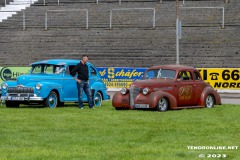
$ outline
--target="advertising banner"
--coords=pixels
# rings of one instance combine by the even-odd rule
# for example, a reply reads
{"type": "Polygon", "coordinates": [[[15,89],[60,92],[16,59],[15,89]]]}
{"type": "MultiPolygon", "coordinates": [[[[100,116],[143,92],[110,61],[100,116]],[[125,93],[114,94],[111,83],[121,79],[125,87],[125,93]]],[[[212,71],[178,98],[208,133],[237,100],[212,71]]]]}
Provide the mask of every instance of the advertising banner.
{"type": "MultiPolygon", "coordinates": [[[[221,90],[240,90],[240,68],[198,68],[199,71],[204,81],[205,81],[211,85],[214,89],[221,90]]],[[[99,72],[101,76],[104,83],[106,84],[107,88],[118,88],[129,87],[132,82],[132,81],[141,79],[143,75],[147,68],[133,68],[113,67],[96,67],[99,72]]],[[[0,67],[0,84],[4,81],[11,79],[15,79],[20,75],[29,73],[31,67],[0,67]]]]}
{"type": "Polygon", "coordinates": [[[129,88],[132,82],[133,81],[138,79],[138,80],[142,78],[144,71],[145,73],[146,68],[125,68],[107,67],[101,67],[97,68],[101,76],[104,83],[106,84],[107,88],[129,88]]]}
{"type": "Polygon", "coordinates": [[[1,85],[3,81],[9,80],[13,80],[15,79],[20,75],[29,73],[29,72],[31,68],[32,67],[0,67],[0,83],[1,85]]]}
{"type": "Polygon", "coordinates": [[[212,87],[216,89],[231,90],[240,90],[240,68],[201,68],[197,69],[199,70],[202,76],[203,80],[209,83],[212,87]]]}

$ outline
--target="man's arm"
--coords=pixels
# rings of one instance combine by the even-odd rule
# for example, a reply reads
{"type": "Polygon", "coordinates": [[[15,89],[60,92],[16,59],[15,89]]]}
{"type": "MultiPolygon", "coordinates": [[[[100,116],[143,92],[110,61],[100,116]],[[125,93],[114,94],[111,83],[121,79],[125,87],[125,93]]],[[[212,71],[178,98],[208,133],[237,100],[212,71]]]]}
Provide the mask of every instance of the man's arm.
{"type": "Polygon", "coordinates": [[[72,70],[70,74],[72,75],[75,80],[79,83],[82,81],[78,79],[77,80],[76,73],[78,69],[79,71],[79,64],[77,64],[72,70]]]}

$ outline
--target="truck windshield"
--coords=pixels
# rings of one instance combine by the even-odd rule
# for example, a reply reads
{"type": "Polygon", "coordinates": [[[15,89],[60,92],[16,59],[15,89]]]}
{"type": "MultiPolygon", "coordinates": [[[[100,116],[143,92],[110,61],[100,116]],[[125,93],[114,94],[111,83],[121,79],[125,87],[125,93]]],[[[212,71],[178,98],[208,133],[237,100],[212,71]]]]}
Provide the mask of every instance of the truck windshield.
{"type": "Polygon", "coordinates": [[[58,74],[62,73],[64,67],[62,66],[57,65],[45,64],[40,64],[32,66],[31,74],[58,74]]]}
{"type": "Polygon", "coordinates": [[[167,78],[174,79],[176,72],[175,70],[163,69],[156,69],[152,70],[148,70],[145,74],[144,79],[160,78],[167,78]]]}

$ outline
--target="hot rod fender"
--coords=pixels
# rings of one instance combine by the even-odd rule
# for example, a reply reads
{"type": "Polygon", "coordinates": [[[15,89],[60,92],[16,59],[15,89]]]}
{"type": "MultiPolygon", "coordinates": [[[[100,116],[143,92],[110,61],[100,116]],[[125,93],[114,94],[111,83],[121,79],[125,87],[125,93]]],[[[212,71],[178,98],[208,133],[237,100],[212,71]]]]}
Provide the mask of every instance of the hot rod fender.
{"type": "Polygon", "coordinates": [[[213,104],[217,105],[221,105],[221,100],[220,96],[214,89],[210,87],[206,87],[203,91],[201,95],[200,100],[198,104],[200,106],[205,106],[205,100],[208,95],[211,94],[214,96],[215,103],[213,104]]]}
{"type": "Polygon", "coordinates": [[[112,102],[112,106],[118,108],[116,107],[123,108],[128,108],[130,107],[129,103],[130,105],[129,93],[125,94],[126,95],[121,94],[119,90],[118,92],[117,92],[113,95],[112,102]]]}
{"type": "Polygon", "coordinates": [[[176,98],[172,95],[166,92],[160,90],[158,91],[153,92],[148,95],[143,95],[142,93],[137,96],[134,102],[135,104],[139,104],[144,103],[149,104],[149,108],[155,108],[157,106],[158,102],[162,97],[166,97],[168,100],[170,109],[176,109],[177,107],[177,103],[176,98]]]}

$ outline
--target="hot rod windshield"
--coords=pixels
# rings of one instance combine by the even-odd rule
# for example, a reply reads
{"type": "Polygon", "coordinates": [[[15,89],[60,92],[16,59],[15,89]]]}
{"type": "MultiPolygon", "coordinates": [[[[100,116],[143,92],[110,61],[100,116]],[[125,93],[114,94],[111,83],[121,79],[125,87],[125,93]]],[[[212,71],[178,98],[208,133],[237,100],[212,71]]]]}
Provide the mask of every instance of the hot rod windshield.
{"type": "Polygon", "coordinates": [[[145,74],[143,79],[147,79],[158,78],[167,78],[174,79],[175,77],[176,72],[175,70],[165,69],[155,69],[151,70],[148,70],[145,74]]]}
{"type": "Polygon", "coordinates": [[[39,64],[37,65],[33,65],[31,70],[31,74],[58,74],[62,73],[64,66],[59,65],[45,64],[39,64]]]}

